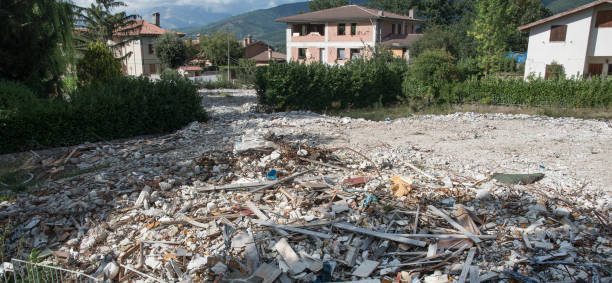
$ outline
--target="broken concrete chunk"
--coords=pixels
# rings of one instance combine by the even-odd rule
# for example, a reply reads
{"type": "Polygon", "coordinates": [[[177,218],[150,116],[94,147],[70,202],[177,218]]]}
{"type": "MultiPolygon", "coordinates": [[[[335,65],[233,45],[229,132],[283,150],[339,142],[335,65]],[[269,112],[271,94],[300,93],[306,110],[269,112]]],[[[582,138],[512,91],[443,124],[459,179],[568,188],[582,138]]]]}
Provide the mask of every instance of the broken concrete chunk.
{"type": "Polygon", "coordinates": [[[207,266],[209,261],[209,257],[207,256],[203,256],[197,255],[191,259],[187,266],[187,271],[189,274],[193,274],[203,269],[207,266]]]}
{"type": "Polygon", "coordinates": [[[501,183],[507,184],[524,185],[532,184],[542,179],[546,176],[542,173],[532,174],[512,174],[496,173],[492,175],[494,179],[501,183]]]}
{"type": "Polygon", "coordinates": [[[301,261],[299,257],[291,247],[288,243],[286,238],[283,238],[279,241],[278,241],[274,247],[279,254],[289,267],[292,273],[295,274],[299,273],[305,270],[307,267],[305,263],[301,261]]]}
{"type": "Polygon", "coordinates": [[[101,226],[97,226],[94,228],[89,230],[87,236],[82,240],[79,248],[81,253],[84,253],[89,251],[92,247],[101,242],[105,240],[107,236],[107,231],[103,228],[101,226]]]}
{"type": "Polygon", "coordinates": [[[376,261],[367,260],[363,262],[362,262],[352,274],[352,275],[364,278],[369,277],[372,272],[377,268],[380,263],[376,261]]]}
{"type": "Polygon", "coordinates": [[[227,272],[228,268],[226,265],[220,262],[216,263],[211,269],[215,274],[220,275],[224,274],[227,272]]]}

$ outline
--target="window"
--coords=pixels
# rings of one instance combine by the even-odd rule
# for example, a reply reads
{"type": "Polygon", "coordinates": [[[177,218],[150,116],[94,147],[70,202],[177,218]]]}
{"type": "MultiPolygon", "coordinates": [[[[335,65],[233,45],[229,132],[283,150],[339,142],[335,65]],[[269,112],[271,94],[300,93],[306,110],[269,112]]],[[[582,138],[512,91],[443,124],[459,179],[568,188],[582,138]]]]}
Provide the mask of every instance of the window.
{"type": "Polygon", "coordinates": [[[325,48],[320,48],[319,51],[319,62],[322,62],[320,63],[324,62],[325,50],[325,48]]]}
{"type": "Polygon", "coordinates": [[[612,10],[608,10],[606,11],[600,11],[597,13],[596,26],[597,27],[612,27],[612,10]]]}
{"type": "Polygon", "coordinates": [[[156,74],[156,65],[154,64],[150,64],[149,69],[150,67],[150,74],[156,74]]]}
{"type": "Polygon", "coordinates": [[[299,48],[298,51],[298,59],[305,59],[306,57],[306,48],[299,48]]]}
{"type": "Polygon", "coordinates": [[[308,26],[306,25],[302,25],[301,28],[300,32],[300,36],[303,36],[308,34],[308,26]]]}
{"type": "Polygon", "coordinates": [[[345,49],[340,48],[338,49],[337,50],[337,59],[340,60],[345,60],[345,49]]]}
{"type": "Polygon", "coordinates": [[[304,36],[314,32],[320,33],[318,34],[323,35],[325,34],[325,25],[323,24],[304,24],[302,25],[293,25],[292,28],[292,35],[296,37],[299,33],[299,36],[304,36]]]}
{"type": "Polygon", "coordinates": [[[555,26],[551,26],[550,37],[550,42],[565,42],[566,38],[567,29],[567,25],[559,25],[555,26]]]}
{"type": "Polygon", "coordinates": [[[350,49],[350,57],[351,61],[353,59],[357,59],[361,57],[361,50],[359,49],[350,49]]]}
{"type": "Polygon", "coordinates": [[[351,26],[351,35],[356,35],[357,31],[357,23],[352,23],[351,26]]]}
{"type": "Polygon", "coordinates": [[[392,24],[392,34],[396,34],[397,30],[396,29],[396,24],[392,24]]]}
{"type": "Polygon", "coordinates": [[[588,67],[588,75],[591,76],[599,76],[603,75],[603,64],[589,64],[588,67]]]}
{"type": "Polygon", "coordinates": [[[608,67],[608,76],[612,76],[612,64],[609,64],[608,67]]]}
{"type": "Polygon", "coordinates": [[[544,78],[547,79],[557,79],[560,77],[561,73],[560,73],[562,70],[561,65],[557,64],[553,64],[549,65],[546,65],[545,73],[544,78]]]}
{"type": "Polygon", "coordinates": [[[338,33],[336,34],[341,35],[345,35],[346,33],[346,24],[339,24],[338,27],[338,33]]]}
{"type": "Polygon", "coordinates": [[[154,53],[153,48],[153,44],[148,44],[148,46],[149,54],[153,54],[154,53]]]}

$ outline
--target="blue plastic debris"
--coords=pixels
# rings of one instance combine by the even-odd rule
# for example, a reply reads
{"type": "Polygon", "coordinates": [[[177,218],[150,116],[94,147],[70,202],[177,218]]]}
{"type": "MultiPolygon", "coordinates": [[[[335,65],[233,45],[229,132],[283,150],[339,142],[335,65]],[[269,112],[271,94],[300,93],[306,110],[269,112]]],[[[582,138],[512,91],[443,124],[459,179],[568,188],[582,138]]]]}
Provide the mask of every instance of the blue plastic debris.
{"type": "Polygon", "coordinates": [[[334,186],[335,184],[330,178],[326,177],[324,177],[324,181],[329,185],[334,186]]]}
{"type": "Polygon", "coordinates": [[[365,207],[369,206],[371,202],[376,202],[377,200],[376,196],[373,194],[368,194],[368,195],[361,203],[360,207],[365,207]]]}
{"type": "Polygon", "coordinates": [[[385,120],[388,122],[392,121],[391,120],[390,116],[389,118],[388,116],[385,120]]]}
{"type": "Polygon", "coordinates": [[[269,180],[273,180],[277,179],[277,170],[271,169],[273,170],[269,171],[266,177],[269,180]]]}

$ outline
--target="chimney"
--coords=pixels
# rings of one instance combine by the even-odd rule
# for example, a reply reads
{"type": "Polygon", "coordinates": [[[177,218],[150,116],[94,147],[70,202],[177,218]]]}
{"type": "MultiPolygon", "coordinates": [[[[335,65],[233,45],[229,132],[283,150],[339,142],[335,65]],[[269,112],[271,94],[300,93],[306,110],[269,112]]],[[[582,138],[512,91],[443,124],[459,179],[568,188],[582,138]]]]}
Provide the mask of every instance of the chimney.
{"type": "Polygon", "coordinates": [[[384,12],[385,11],[382,10],[378,11],[378,15],[382,17],[383,15],[384,17],[384,12]]]}
{"type": "Polygon", "coordinates": [[[267,52],[268,56],[268,60],[271,61],[272,61],[272,50],[269,46],[267,52]]]}
{"type": "Polygon", "coordinates": [[[415,11],[414,9],[415,8],[409,10],[409,17],[414,19],[414,15],[415,11]]]}
{"type": "Polygon", "coordinates": [[[252,44],[253,43],[252,40],[252,35],[248,34],[250,35],[247,35],[247,39],[248,45],[252,44]]]}
{"type": "Polygon", "coordinates": [[[159,12],[155,12],[151,15],[153,15],[153,21],[154,25],[158,26],[159,28],[160,26],[160,14],[159,12]]]}

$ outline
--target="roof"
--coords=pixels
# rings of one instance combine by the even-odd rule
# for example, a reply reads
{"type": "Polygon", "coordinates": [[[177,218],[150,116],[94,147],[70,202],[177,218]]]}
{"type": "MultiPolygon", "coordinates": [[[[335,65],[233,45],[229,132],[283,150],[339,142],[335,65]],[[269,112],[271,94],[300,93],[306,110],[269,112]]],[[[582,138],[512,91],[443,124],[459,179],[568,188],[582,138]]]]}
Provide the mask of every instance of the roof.
{"type": "Polygon", "coordinates": [[[139,19],[133,21],[133,23],[123,28],[116,32],[115,31],[115,35],[120,36],[150,36],[161,35],[165,33],[175,33],[182,37],[185,33],[178,32],[162,28],[145,20],[139,19]]]}
{"type": "Polygon", "coordinates": [[[536,26],[555,20],[575,13],[606,3],[612,3],[612,0],[599,0],[588,4],[557,14],[528,24],[518,27],[519,30],[524,31],[536,26]]]}
{"type": "Polygon", "coordinates": [[[394,35],[384,38],[383,39],[381,44],[384,46],[389,47],[407,47],[411,45],[423,36],[423,34],[408,34],[406,35],[394,35]]]}
{"type": "Polygon", "coordinates": [[[178,68],[186,71],[202,71],[203,69],[202,67],[198,66],[182,66],[178,68]]]}
{"type": "Polygon", "coordinates": [[[347,5],[344,6],[327,9],[280,18],[276,19],[277,22],[319,22],[345,20],[358,20],[381,19],[401,20],[422,21],[408,16],[389,12],[365,7],[357,5],[347,5]]]}
{"type": "Polygon", "coordinates": [[[264,61],[286,61],[286,55],[275,51],[272,51],[272,60],[269,59],[268,55],[268,51],[264,51],[248,59],[252,59],[259,62],[264,61]]]}

